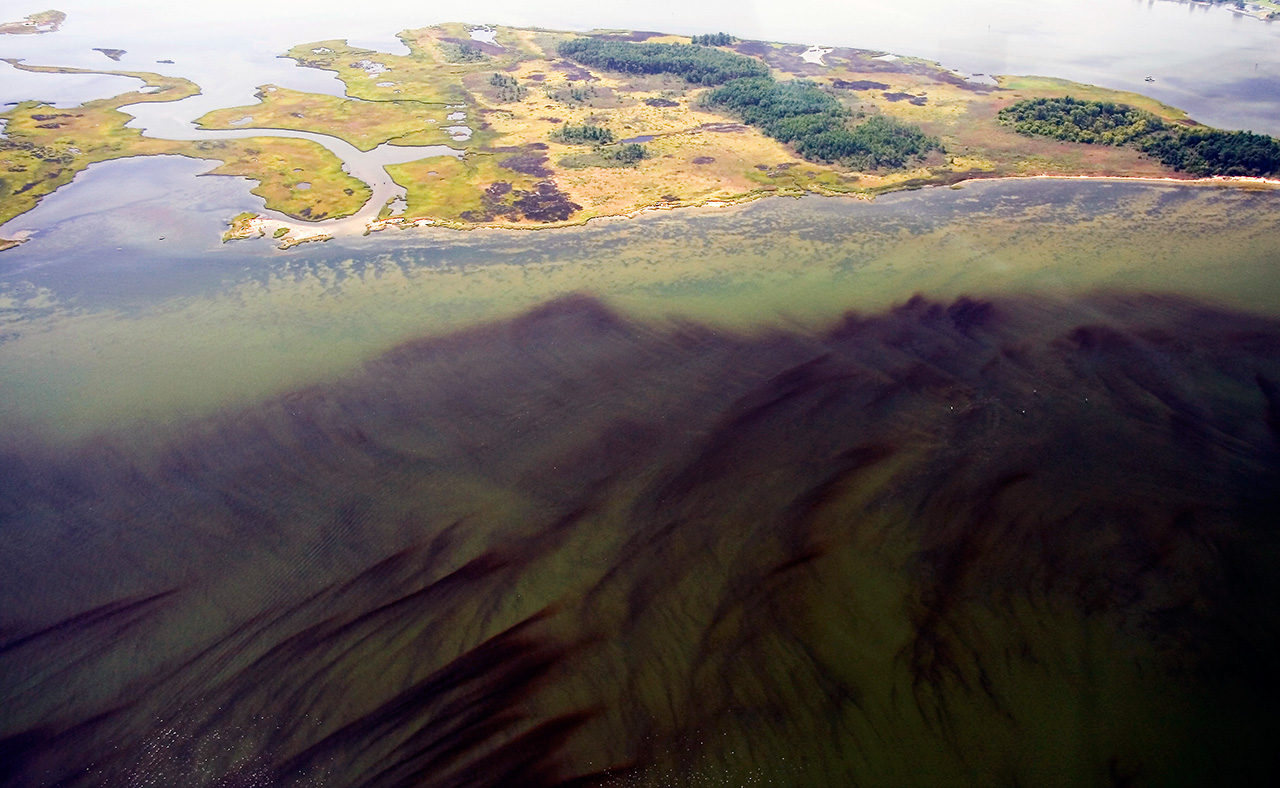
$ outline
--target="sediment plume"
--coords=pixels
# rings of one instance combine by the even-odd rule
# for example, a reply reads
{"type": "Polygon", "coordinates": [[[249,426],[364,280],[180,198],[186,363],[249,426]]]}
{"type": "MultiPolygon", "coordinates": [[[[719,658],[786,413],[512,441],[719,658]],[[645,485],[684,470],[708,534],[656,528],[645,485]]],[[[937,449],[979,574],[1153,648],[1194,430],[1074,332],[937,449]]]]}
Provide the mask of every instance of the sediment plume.
{"type": "Polygon", "coordinates": [[[882,314],[852,315],[821,333],[770,329],[754,335],[628,319],[589,297],[566,297],[512,320],[401,346],[351,377],[190,424],[180,435],[114,434],[67,449],[5,441],[0,466],[0,786],[671,786],[1130,785],[1263,784],[1276,767],[1273,662],[1280,630],[1280,322],[1169,297],[1099,294],[1085,299],[913,300],[882,314]]]}

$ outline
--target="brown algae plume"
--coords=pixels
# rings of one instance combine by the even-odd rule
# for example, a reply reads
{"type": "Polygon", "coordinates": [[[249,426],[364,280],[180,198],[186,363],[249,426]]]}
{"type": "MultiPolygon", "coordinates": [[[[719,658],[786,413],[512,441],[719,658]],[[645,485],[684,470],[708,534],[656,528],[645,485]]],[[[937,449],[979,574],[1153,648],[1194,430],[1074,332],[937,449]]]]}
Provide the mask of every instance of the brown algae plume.
{"type": "Polygon", "coordinates": [[[182,436],[146,441],[123,434],[57,450],[11,446],[1,454],[0,674],[7,705],[0,723],[0,784],[15,786],[185,785],[384,786],[1196,784],[1263,778],[1273,763],[1280,459],[1280,322],[1173,297],[1098,294],[1084,299],[916,299],[817,331],[738,332],[625,318],[589,297],[564,297],[518,317],[400,346],[354,375],[193,423],[182,436]]]}

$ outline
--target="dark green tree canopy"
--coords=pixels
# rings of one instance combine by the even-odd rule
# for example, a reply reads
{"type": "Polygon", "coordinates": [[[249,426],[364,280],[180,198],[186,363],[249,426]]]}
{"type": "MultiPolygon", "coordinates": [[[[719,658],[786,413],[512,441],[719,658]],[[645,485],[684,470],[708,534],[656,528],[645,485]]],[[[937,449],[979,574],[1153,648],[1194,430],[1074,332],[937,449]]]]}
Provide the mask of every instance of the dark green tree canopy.
{"type": "Polygon", "coordinates": [[[999,112],[999,120],[1023,134],[1050,136],[1065,140],[1095,144],[1122,145],[1153,132],[1165,129],[1167,125],[1153,114],[1130,106],[1108,102],[1088,101],[1067,97],[1063,98],[1039,98],[1022,101],[1005,108],[999,112]]]}
{"type": "Polygon", "coordinates": [[[1280,140],[1246,131],[1228,131],[1203,127],[1186,128],[1167,123],[1150,113],[1127,105],[1066,98],[1031,98],[1006,107],[999,114],[1000,120],[1020,133],[1084,143],[1135,147],[1177,170],[1200,176],[1267,176],[1280,174],[1280,140]]]}
{"type": "Polygon", "coordinates": [[[727,46],[732,44],[736,40],[735,37],[723,32],[718,33],[693,36],[691,40],[693,44],[707,46],[727,46]]]}
{"type": "Polygon", "coordinates": [[[590,124],[585,124],[581,126],[566,125],[551,133],[550,137],[555,141],[570,144],[607,144],[613,142],[614,138],[613,132],[607,128],[590,124]]]}
{"type": "Polygon", "coordinates": [[[737,78],[769,76],[768,66],[754,58],[706,46],[678,44],[637,43],[580,38],[561,43],[558,48],[560,55],[590,67],[635,74],[674,74],[694,84],[718,85],[737,78]]]}
{"type": "MultiPolygon", "coordinates": [[[[626,73],[667,73],[681,76],[693,84],[720,85],[706,96],[703,105],[729,112],[771,137],[793,146],[801,157],[817,161],[838,162],[862,169],[899,168],[935,149],[941,149],[940,142],[911,125],[880,116],[851,127],[851,113],[836,98],[808,80],[775,81],[764,62],[742,55],[701,45],[641,44],[583,38],[561,43],[559,54],[591,67],[626,73]]],[[[568,127],[559,133],[571,133],[568,127]]]]}
{"type": "Polygon", "coordinates": [[[711,92],[705,99],[706,106],[723,108],[769,136],[792,145],[802,157],[813,160],[843,163],[861,169],[898,168],[941,147],[940,141],[926,135],[917,127],[882,116],[875,116],[858,125],[850,126],[851,114],[839,101],[806,79],[780,83],[768,78],[754,78],[733,81],[711,92]]]}

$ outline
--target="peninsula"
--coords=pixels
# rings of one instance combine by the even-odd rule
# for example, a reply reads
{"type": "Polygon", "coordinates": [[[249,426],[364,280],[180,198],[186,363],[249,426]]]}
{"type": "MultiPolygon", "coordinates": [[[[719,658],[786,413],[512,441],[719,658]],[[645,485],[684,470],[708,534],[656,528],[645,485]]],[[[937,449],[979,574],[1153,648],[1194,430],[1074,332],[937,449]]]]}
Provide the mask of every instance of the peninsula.
{"type": "MultiPolygon", "coordinates": [[[[1176,178],[1216,175],[1271,177],[1280,171],[1280,144],[1268,136],[1205,129],[1178,110],[1141,95],[1042,77],[961,75],[928,61],[875,51],[738,40],[724,32],[689,38],[649,32],[599,31],[587,34],[452,23],[399,33],[408,54],[377,53],[336,39],[297,45],[285,55],[305,67],[332,71],[345,84],[345,97],[306,93],[275,85],[261,85],[256,104],[210,111],[196,121],[201,130],[288,130],[329,135],[367,152],[378,146],[451,146],[454,155],[432,155],[385,167],[406,194],[343,224],[332,220],[355,215],[370,197],[370,188],[344,171],[337,156],[311,140],[282,138],[159,140],[125,127],[130,103],[183,100],[200,89],[188,80],[143,72],[96,71],[141,79],[141,90],[63,110],[28,101],[0,114],[6,135],[0,141],[0,224],[20,214],[93,162],[136,155],[175,154],[222,161],[215,173],[255,178],[267,208],[291,219],[245,214],[233,218],[227,238],[272,235],[284,246],[329,237],[339,229],[358,232],[427,224],[456,228],[560,226],[650,209],[740,202],[767,195],[847,195],[868,198],[887,191],[983,178],[1033,175],[1176,178]],[[1167,152],[1210,132],[1218,149],[1248,150],[1249,162],[1208,163],[1167,152]],[[1095,122],[1100,111],[1106,122],[1161,131],[1162,146],[1063,128],[1095,122]],[[1046,109],[1055,113],[1051,124],[1035,124],[1046,109]]],[[[82,72],[10,61],[15,67],[35,71],[82,72]]]]}

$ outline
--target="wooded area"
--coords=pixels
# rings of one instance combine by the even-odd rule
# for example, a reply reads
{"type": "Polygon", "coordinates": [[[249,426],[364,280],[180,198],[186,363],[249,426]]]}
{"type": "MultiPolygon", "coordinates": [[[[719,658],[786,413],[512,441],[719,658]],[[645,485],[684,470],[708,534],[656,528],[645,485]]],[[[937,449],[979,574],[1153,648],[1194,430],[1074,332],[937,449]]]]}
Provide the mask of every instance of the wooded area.
{"type": "Polygon", "coordinates": [[[780,84],[769,77],[733,81],[711,92],[705,99],[707,106],[725,109],[779,141],[792,145],[801,156],[809,159],[840,162],[859,169],[900,168],[933,150],[942,148],[940,141],[925,134],[917,127],[883,116],[874,116],[860,124],[850,127],[851,112],[835,98],[810,81],[800,79],[780,84]]]}
{"type": "Polygon", "coordinates": [[[1270,136],[1244,131],[1228,131],[1204,127],[1184,127],[1167,123],[1151,113],[1123,104],[1082,100],[1067,97],[1027,99],[1000,110],[999,119],[1022,134],[1044,136],[1074,142],[1135,147],[1177,170],[1200,176],[1268,176],[1280,173],[1280,142],[1270,136]]]}
{"type": "Polygon", "coordinates": [[[769,69],[765,64],[753,58],[724,50],[692,44],[665,44],[637,43],[580,38],[561,43],[558,48],[560,55],[574,60],[587,66],[626,73],[643,74],[671,74],[680,76],[690,83],[709,85],[718,85],[737,78],[769,76],[769,69]]]}
{"type": "Polygon", "coordinates": [[[836,98],[809,80],[774,81],[765,63],[743,55],[696,44],[642,44],[581,38],[560,44],[560,54],[588,66],[627,73],[674,74],[698,84],[721,85],[704,98],[704,106],[728,111],[772,138],[793,146],[799,155],[810,160],[837,162],[862,170],[902,167],[942,146],[939,140],[924,134],[919,128],[882,115],[851,127],[852,113],[836,98]]]}
{"type": "Polygon", "coordinates": [[[553,132],[550,136],[553,141],[569,144],[607,144],[614,141],[613,132],[607,128],[590,124],[579,126],[566,125],[553,132]]]}
{"type": "Polygon", "coordinates": [[[713,46],[727,46],[732,44],[736,40],[735,37],[723,32],[712,34],[708,34],[692,37],[691,42],[696,45],[713,46]]]}

